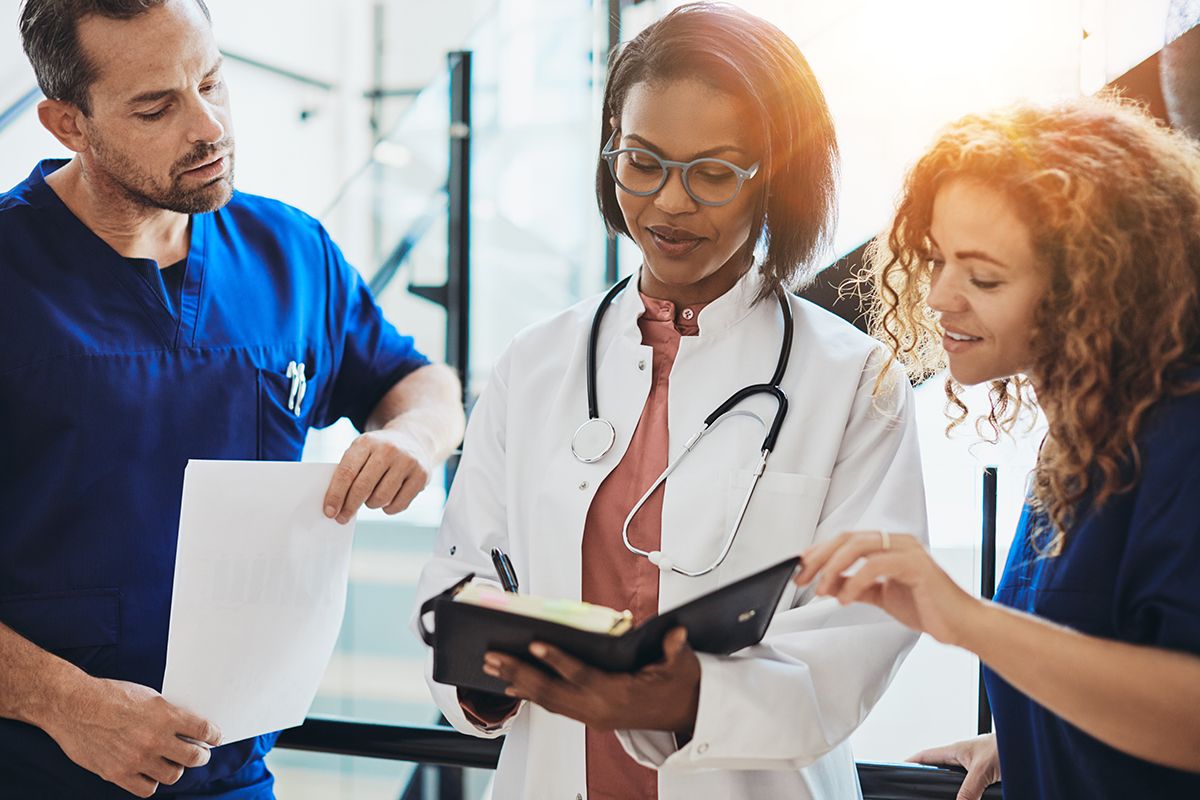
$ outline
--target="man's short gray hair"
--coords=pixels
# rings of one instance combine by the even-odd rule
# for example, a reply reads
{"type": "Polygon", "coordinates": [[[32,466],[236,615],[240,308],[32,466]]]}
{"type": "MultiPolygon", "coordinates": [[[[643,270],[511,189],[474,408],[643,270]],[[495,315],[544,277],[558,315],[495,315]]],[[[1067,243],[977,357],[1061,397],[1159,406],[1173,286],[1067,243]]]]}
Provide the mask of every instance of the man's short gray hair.
{"type": "MultiPolygon", "coordinates": [[[[96,66],[88,60],[78,40],[78,22],[89,15],[120,20],[132,19],[164,4],[169,0],[24,0],[20,13],[19,28],[24,50],[32,65],[40,88],[47,98],[72,103],[85,114],[90,114],[89,89],[98,76],[96,66]]],[[[204,0],[194,0],[207,18],[212,19],[204,0]]]]}

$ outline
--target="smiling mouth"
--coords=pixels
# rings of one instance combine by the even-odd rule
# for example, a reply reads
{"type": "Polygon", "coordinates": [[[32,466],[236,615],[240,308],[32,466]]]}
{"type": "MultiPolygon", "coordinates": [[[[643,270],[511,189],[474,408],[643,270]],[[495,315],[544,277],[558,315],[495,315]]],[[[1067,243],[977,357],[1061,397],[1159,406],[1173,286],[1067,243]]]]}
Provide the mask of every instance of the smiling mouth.
{"type": "Polygon", "coordinates": [[[947,337],[954,341],[963,342],[968,342],[981,341],[983,337],[978,337],[947,330],[945,333],[947,337]]]}
{"type": "Polygon", "coordinates": [[[697,241],[704,238],[685,229],[678,229],[667,226],[656,225],[646,228],[650,233],[661,240],[671,243],[689,243],[693,241],[697,241]]]}
{"type": "Polygon", "coordinates": [[[696,251],[705,239],[689,235],[683,236],[674,232],[669,234],[653,229],[647,229],[655,249],[663,256],[670,259],[680,259],[688,257],[696,251]]]}
{"type": "Polygon", "coordinates": [[[687,256],[694,252],[706,239],[685,229],[678,229],[663,225],[655,225],[646,228],[652,242],[656,249],[665,256],[672,258],[679,258],[687,256]]]}

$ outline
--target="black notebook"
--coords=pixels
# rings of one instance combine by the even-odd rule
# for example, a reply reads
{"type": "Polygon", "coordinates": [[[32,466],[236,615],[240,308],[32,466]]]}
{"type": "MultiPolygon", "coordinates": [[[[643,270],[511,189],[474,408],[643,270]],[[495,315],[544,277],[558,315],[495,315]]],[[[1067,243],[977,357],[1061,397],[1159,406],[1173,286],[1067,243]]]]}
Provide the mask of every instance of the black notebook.
{"type": "Polygon", "coordinates": [[[799,566],[800,557],[793,557],[651,618],[620,634],[596,632],[533,617],[455,601],[455,596],[472,580],[472,574],[422,605],[419,623],[422,639],[434,649],[433,679],[440,683],[501,694],[507,684],[482,672],[484,654],[490,650],[511,654],[536,663],[527,650],[533,640],[548,643],[596,668],[611,672],[631,672],[662,659],[662,640],[670,630],[681,625],[688,630],[689,645],[698,652],[726,655],[759,642],[763,638],[781,597],[799,566]],[[426,615],[433,613],[433,631],[426,626],[426,615]]]}

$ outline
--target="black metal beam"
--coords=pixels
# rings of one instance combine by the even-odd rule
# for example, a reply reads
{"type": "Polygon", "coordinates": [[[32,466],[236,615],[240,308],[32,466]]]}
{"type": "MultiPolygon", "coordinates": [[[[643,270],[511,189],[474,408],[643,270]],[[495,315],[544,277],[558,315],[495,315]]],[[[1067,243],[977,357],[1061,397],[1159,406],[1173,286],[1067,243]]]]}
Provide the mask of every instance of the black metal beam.
{"type": "MultiPolygon", "coordinates": [[[[988,465],[983,472],[982,516],[981,567],[981,597],[989,601],[994,597],[996,580],[998,483],[998,467],[988,465]]],[[[982,661],[979,666],[977,716],[977,729],[979,734],[992,733],[992,715],[984,681],[984,666],[982,661]]]]}
{"type": "Polygon", "coordinates": [[[994,597],[996,582],[998,479],[998,467],[988,465],[983,472],[982,519],[981,592],[981,596],[989,601],[994,597]]]}
{"type": "MultiPolygon", "coordinates": [[[[607,46],[605,54],[606,63],[612,52],[620,44],[622,32],[621,18],[622,0],[608,0],[608,13],[607,46]]],[[[618,237],[610,232],[606,234],[605,253],[605,286],[613,285],[618,279],[619,273],[619,260],[618,237]]]]}
{"type": "Polygon", "coordinates": [[[470,360],[469,336],[470,308],[470,250],[471,146],[472,54],[469,50],[449,53],[451,118],[450,133],[450,157],[448,187],[448,257],[447,286],[448,295],[447,362],[462,374],[464,403],[468,396],[470,360]]]}
{"type": "Polygon", "coordinates": [[[283,732],[276,746],[295,750],[458,767],[495,769],[503,739],[485,739],[467,736],[447,727],[423,726],[400,726],[322,717],[310,717],[300,726],[283,732]]]}
{"type": "MultiPolygon", "coordinates": [[[[965,771],[903,764],[864,762],[857,762],[857,769],[864,800],[955,800],[965,775],[965,771]]],[[[995,784],[984,791],[983,800],[1002,800],[1001,784],[995,784]]]]}
{"type": "MultiPolygon", "coordinates": [[[[450,88],[449,165],[446,189],[446,203],[448,238],[447,247],[447,281],[441,285],[409,285],[408,291],[445,307],[447,315],[446,344],[446,363],[463,375],[463,403],[468,397],[470,356],[470,260],[471,126],[471,71],[472,55],[470,51],[458,51],[449,53],[450,88]]],[[[392,272],[403,261],[402,257],[389,259],[392,272]]],[[[410,244],[403,255],[412,250],[410,244]]]]}
{"type": "MultiPolygon", "coordinates": [[[[365,723],[333,718],[309,718],[302,726],[282,732],[277,745],[282,748],[455,767],[495,769],[504,739],[483,739],[465,735],[447,727],[421,726],[401,726],[373,723],[365,723]]],[[[963,778],[963,771],[906,764],[860,762],[857,766],[865,800],[954,800],[963,778]]],[[[985,800],[1001,800],[1000,786],[996,784],[984,794],[985,800]]]]}

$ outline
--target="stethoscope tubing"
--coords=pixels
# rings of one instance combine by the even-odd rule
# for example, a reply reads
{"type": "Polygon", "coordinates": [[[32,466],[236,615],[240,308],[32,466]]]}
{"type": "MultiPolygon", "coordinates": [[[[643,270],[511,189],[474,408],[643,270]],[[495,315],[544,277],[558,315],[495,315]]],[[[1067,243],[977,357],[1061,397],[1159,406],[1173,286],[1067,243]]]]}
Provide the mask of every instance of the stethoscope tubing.
{"type": "MultiPolygon", "coordinates": [[[[780,386],[789,362],[794,332],[794,323],[789,303],[783,291],[779,290],[777,294],[784,321],[784,328],[779,357],[770,382],[750,385],[737,390],[706,417],[700,430],[689,439],[679,453],[630,510],[622,526],[622,542],[630,552],[647,558],[663,571],[672,571],[688,577],[699,577],[715,570],[722,564],[730,552],[769,457],[775,446],[788,410],[788,398],[780,386]],[[753,472],[750,486],[740,506],[736,518],[716,560],[701,570],[687,570],[676,566],[659,551],[649,552],[636,547],[629,539],[629,528],[635,516],[659,487],[663,485],[685,457],[712,428],[729,416],[746,415],[763,422],[757,415],[747,411],[737,411],[737,405],[757,394],[770,394],[776,401],[776,412],[761,446],[760,457],[753,472]]],[[[618,293],[628,285],[632,275],[616,283],[602,299],[593,318],[588,341],[586,382],[589,418],[576,433],[577,437],[590,423],[599,422],[607,426],[607,430],[614,430],[612,424],[599,416],[597,393],[597,353],[600,328],[603,317],[618,293]]],[[[596,456],[584,456],[577,452],[573,436],[572,449],[578,459],[586,463],[595,463],[607,453],[607,448],[596,456]]]]}
{"type": "Polygon", "coordinates": [[[586,385],[589,420],[599,418],[597,391],[597,353],[600,327],[605,314],[615,298],[626,286],[633,276],[629,275],[614,284],[601,301],[594,315],[589,335],[586,368],[586,385]]]}

